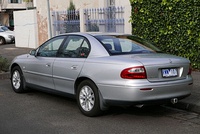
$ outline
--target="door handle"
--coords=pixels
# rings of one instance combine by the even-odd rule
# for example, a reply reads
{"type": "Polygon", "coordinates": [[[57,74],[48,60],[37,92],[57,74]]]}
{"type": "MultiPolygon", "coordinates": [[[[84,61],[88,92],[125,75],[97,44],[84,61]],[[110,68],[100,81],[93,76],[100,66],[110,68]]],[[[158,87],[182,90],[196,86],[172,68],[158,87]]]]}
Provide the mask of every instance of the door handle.
{"type": "Polygon", "coordinates": [[[72,66],[71,67],[72,70],[77,70],[78,65],[77,67],[77,65],[74,65],[72,66]]]}
{"type": "Polygon", "coordinates": [[[47,62],[46,67],[50,67],[52,65],[48,63],[47,62]]]}

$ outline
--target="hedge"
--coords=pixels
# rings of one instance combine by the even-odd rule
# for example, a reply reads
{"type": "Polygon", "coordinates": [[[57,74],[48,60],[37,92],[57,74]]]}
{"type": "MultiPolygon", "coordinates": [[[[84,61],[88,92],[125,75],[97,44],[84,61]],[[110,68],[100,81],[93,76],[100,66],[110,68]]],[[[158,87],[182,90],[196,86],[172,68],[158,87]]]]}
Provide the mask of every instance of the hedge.
{"type": "Polygon", "coordinates": [[[200,70],[200,0],[130,0],[132,8],[131,22],[132,24],[132,34],[136,35],[151,41],[163,51],[172,54],[188,58],[191,62],[194,69],[200,70]]]}
{"type": "Polygon", "coordinates": [[[7,59],[2,57],[0,54],[0,73],[3,72],[7,72],[9,69],[9,64],[7,59]]]}

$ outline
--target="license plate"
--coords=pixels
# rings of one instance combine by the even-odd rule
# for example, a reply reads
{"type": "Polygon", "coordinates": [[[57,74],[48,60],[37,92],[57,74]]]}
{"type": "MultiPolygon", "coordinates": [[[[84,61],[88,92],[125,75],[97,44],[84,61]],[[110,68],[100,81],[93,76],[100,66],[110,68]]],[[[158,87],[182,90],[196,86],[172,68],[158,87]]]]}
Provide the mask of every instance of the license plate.
{"type": "Polygon", "coordinates": [[[178,72],[177,69],[162,69],[162,76],[166,78],[167,77],[174,77],[178,76],[178,72]]]}

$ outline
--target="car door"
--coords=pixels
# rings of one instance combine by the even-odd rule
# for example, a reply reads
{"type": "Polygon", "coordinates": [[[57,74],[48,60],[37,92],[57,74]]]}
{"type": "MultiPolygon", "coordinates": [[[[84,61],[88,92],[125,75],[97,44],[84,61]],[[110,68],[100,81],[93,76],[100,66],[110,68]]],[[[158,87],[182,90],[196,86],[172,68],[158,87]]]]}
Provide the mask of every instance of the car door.
{"type": "Polygon", "coordinates": [[[53,65],[53,78],[55,85],[56,90],[72,94],[74,94],[74,83],[78,76],[89,53],[90,49],[89,44],[86,38],[79,36],[70,35],[66,40],[62,48],[59,52],[57,60],[56,58],[53,65]]]}
{"type": "Polygon", "coordinates": [[[29,83],[47,88],[54,89],[54,85],[52,77],[52,73],[53,63],[55,59],[59,48],[64,40],[66,36],[59,36],[49,40],[38,48],[36,54],[37,55],[32,55],[28,57],[28,63],[26,68],[27,72],[26,73],[28,77],[26,77],[27,79],[25,80],[29,83]]]}

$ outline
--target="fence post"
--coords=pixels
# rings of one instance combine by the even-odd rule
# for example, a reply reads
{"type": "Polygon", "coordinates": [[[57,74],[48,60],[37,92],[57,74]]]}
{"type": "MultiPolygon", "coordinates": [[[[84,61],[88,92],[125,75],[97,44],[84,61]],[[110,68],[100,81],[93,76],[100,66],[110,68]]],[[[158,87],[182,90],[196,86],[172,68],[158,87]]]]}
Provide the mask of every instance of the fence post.
{"type": "Polygon", "coordinates": [[[84,9],[82,8],[79,9],[80,17],[80,32],[86,32],[86,28],[85,19],[84,9]]]}
{"type": "Polygon", "coordinates": [[[50,8],[50,4],[49,0],[47,0],[47,11],[48,17],[47,15],[48,23],[48,38],[51,38],[52,36],[52,32],[51,21],[50,8]]]}
{"type": "Polygon", "coordinates": [[[128,4],[126,5],[125,6],[125,7],[124,16],[125,14],[124,19],[125,19],[124,22],[124,33],[128,34],[132,34],[132,27],[130,22],[129,22],[131,14],[131,6],[132,5],[128,4]]]}

